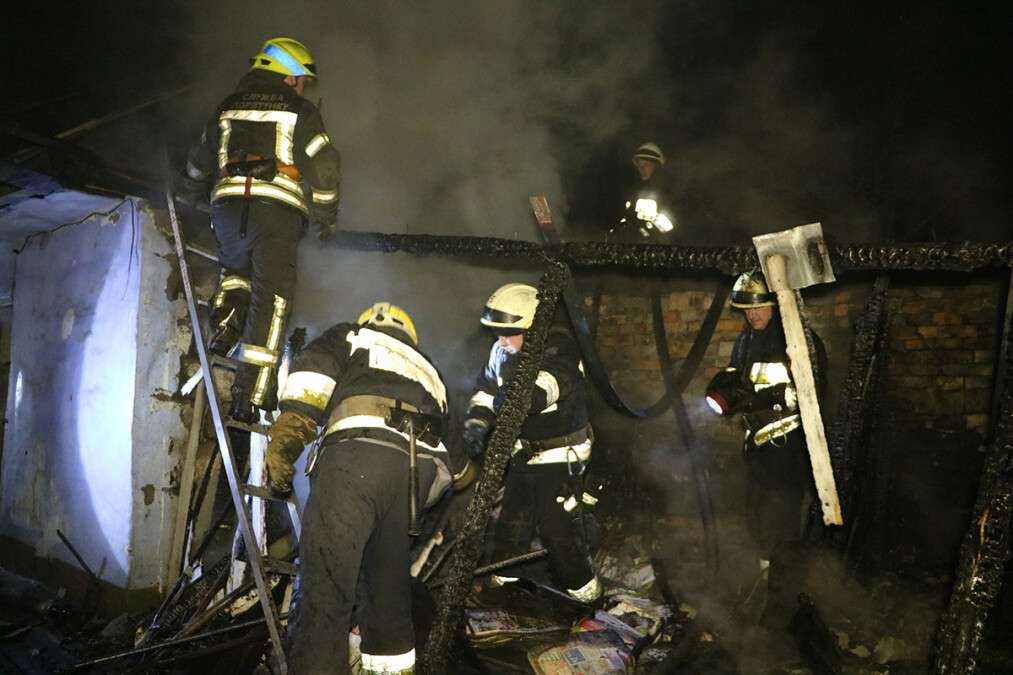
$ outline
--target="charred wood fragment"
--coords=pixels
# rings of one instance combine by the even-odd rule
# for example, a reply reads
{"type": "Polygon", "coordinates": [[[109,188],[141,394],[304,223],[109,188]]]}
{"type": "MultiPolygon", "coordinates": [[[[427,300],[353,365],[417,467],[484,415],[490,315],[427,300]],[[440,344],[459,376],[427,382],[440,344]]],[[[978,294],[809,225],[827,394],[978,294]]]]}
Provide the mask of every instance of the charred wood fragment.
{"type": "Polygon", "coordinates": [[[1010,529],[1013,510],[1013,387],[1011,381],[1010,334],[1004,336],[1004,360],[1001,364],[1003,387],[1000,398],[999,415],[994,421],[994,431],[987,455],[971,523],[962,545],[949,607],[940,624],[933,672],[939,675],[969,675],[974,672],[989,612],[995,604],[1001,590],[1005,566],[1010,557],[1010,529]]]}
{"type": "Polygon", "coordinates": [[[450,561],[446,585],[440,597],[435,621],[423,658],[423,673],[435,674],[447,672],[447,661],[463,616],[463,602],[471,587],[472,576],[478,564],[486,526],[498,493],[516,440],[531,404],[532,391],[541,363],[546,340],[560,295],[570,273],[564,265],[553,263],[541,278],[538,287],[539,302],[532,327],[526,332],[516,373],[507,386],[505,400],[500,410],[487,448],[483,471],[468,508],[455,551],[450,561]]]}

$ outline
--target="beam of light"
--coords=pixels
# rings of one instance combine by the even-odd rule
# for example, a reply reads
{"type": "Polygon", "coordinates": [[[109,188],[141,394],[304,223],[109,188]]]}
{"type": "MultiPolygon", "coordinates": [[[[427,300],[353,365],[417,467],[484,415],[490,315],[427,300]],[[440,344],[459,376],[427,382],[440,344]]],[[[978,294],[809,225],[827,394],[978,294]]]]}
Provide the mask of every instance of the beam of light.
{"type": "Polygon", "coordinates": [[[139,346],[137,324],[138,265],[127,266],[124,258],[132,257],[130,228],[123,226],[119,242],[103,238],[112,248],[109,254],[112,259],[98,295],[94,298],[87,332],[78,338],[81,342],[78,353],[80,373],[77,390],[69,404],[69,414],[75,422],[81,475],[79,486],[86,491],[76,499],[90,499],[94,519],[106,542],[88,542],[92,556],[108,557],[105,579],[125,586],[130,568],[131,530],[135,513],[133,502],[133,433],[136,359],[139,346]]]}

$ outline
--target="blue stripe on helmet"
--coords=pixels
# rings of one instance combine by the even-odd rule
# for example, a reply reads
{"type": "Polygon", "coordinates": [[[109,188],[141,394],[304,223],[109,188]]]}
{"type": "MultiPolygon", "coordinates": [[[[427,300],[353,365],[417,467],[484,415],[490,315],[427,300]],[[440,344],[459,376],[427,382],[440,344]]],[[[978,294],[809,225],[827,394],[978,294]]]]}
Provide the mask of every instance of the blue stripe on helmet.
{"type": "Polygon", "coordinates": [[[275,45],[269,45],[264,51],[265,54],[273,58],[289,71],[292,76],[310,76],[309,72],[290,55],[286,51],[275,45]]]}

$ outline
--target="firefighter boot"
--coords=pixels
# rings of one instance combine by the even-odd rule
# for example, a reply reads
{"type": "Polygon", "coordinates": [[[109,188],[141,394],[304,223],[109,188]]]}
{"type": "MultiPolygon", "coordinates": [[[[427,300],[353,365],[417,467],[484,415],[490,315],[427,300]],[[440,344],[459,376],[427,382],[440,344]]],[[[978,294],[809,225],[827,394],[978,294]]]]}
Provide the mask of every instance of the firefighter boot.
{"type": "Polygon", "coordinates": [[[232,395],[232,399],[229,412],[230,417],[235,420],[247,424],[252,424],[259,420],[259,416],[255,406],[250,402],[250,395],[244,387],[233,386],[231,391],[232,395]]]}

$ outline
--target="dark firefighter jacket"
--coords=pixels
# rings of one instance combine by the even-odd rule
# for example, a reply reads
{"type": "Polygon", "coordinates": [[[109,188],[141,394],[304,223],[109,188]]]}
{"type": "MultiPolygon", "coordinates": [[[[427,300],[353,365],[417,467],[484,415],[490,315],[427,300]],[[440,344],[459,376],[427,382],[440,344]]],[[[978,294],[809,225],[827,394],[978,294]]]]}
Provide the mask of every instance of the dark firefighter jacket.
{"type": "MultiPolygon", "coordinates": [[[[519,436],[520,442],[536,442],[539,451],[550,450],[554,440],[573,435],[579,436],[589,425],[586,387],[579,349],[566,327],[554,327],[549,331],[540,370],[537,375],[528,417],[523,424],[519,436]]],[[[504,394],[503,388],[515,372],[521,354],[512,354],[495,342],[490,352],[489,360],[478,379],[476,391],[472,397],[467,417],[481,419],[492,425],[504,394]]],[[[559,440],[561,446],[580,446],[581,460],[587,459],[590,453],[590,437],[583,440],[575,437],[566,442],[559,440]]],[[[565,451],[556,458],[552,455],[543,455],[545,463],[568,460],[565,451]]]]}
{"type": "MultiPolygon", "coordinates": [[[[792,378],[783,329],[775,307],[774,315],[764,330],[758,331],[748,326],[736,339],[728,368],[743,374],[755,394],[778,387],[776,397],[762,396],[765,404],[743,414],[747,437],[755,445],[760,446],[801,426],[794,383],[792,378]]],[[[827,360],[824,344],[817,334],[812,333],[816,359],[813,365],[818,394],[823,391],[826,376],[827,360]]]]}
{"type": "Polygon", "coordinates": [[[630,243],[669,243],[676,237],[678,226],[673,208],[673,199],[664,185],[665,175],[657,170],[647,182],[639,180],[627,190],[620,219],[610,232],[610,241],[630,243]]]}
{"type": "MultiPolygon", "coordinates": [[[[463,449],[448,450],[443,441],[448,422],[448,405],[445,384],[436,368],[427,357],[393,331],[389,333],[366,326],[342,322],[330,328],[304,348],[295,359],[280,398],[280,411],[301,414],[324,428],[324,447],[342,437],[353,436],[365,429],[379,430],[388,438],[400,437],[407,442],[407,434],[394,427],[383,411],[361,403],[375,396],[397,402],[432,421],[427,430],[418,436],[418,452],[442,463],[447,478],[459,478],[469,466],[463,449]]],[[[445,480],[440,487],[445,488],[450,482],[445,480]]]]}
{"type": "Polygon", "coordinates": [[[278,74],[254,69],[241,79],[236,90],[222,102],[204,129],[200,142],[190,149],[186,173],[194,180],[215,179],[210,201],[239,197],[264,199],[282,203],[307,214],[311,209],[325,213],[337,213],[341,171],[340,156],[325,130],[319,111],[312,103],[298,95],[278,74]]]}

